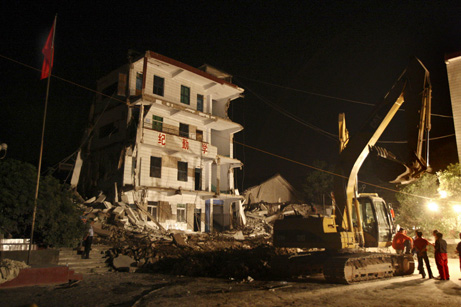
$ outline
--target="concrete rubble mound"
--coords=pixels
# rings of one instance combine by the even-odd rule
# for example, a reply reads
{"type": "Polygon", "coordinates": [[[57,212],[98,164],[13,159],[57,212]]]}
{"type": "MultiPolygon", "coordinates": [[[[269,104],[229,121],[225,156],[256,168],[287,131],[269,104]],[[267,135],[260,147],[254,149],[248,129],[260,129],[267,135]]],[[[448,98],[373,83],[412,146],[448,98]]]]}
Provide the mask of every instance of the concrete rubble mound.
{"type": "Polygon", "coordinates": [[[19,275],[20,270],[24,268],[28,268],[29,266],[24,262],[7,259],[4,259],[0,261],[0,284],[11,280],[15,278],[19,275]]]}
{"type": "Polygon", "coordinates": [[[257,206],[246,212],[247,224],[237,229],[206,233],[185,231],[173,229],[165,229],[144,209],[140,206],[119,202],[111,203],[105,200],[105,196],[101,195],[84,202],[82,205],[85,211],[85,217],[94,219],[95,242],[113,246],[107,252],[108,261],[116,270],[125,271],[152,271],[168,273],[179,275],[210,276],[233,278],[246,278],[250,275],[254,278],[262,277],[267,270],[269,257],[275,250],[271,245],[272,229],[271,223],[276,219],[268,215],[264,206],[257,206]]]}

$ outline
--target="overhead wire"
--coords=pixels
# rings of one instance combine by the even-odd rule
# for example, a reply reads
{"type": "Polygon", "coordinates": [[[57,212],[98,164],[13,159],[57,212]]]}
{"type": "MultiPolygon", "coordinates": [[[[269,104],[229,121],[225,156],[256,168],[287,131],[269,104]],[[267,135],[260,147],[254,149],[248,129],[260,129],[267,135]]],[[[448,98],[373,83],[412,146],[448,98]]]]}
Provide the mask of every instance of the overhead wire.
{"type": "Polygon", "coordinates": [[[246,85],[243,86],[256,97],[266,104],[280,113],[304,126],[305,126],[331,139],[335,141],[338,141],[338,137],[334,134],[327,131],[304,120],[285,110],[281,107],[258,94],[249,87],[246,85]]]}
{"type": "MultiPolygon", "coordinates": [[[[377,106],[374,104],[356,100],[342,98],[340,97],[323,94],[318,93],[299,89],[272,83],[265,81],[250,78],[242,76],[233,76],[236,77],[246,79],[254,82],[280,88],[292,91],[294,91],[311,95],[326,98],[358,104],[372,107],[377,106]]],[[[431,116],[445,118],[453,118],[453,116],[432,113],[431,116]]],[[[406,111],[403,109],[399,109],[399,111],[406,111]]]]}
{"type": "MultiPolygon", "coordinates": [[[[258,94],[246,85],[241,82],[241,79],[239,82],[256,97],[271,107],[279,112],[303,125],[337,141],[338,141],[338,135],[328,132],[321,128],[307,122],[308,121],[303,120],[287,111],[258,94]]],[[[266,84],[293,90],[324,97],[341,100],[354,103],[359,103],[365,105],[371,106],[375,106],[374,104],[362,102],[325,95],[315,93],[292,88],[277,85],[268,83],[263,81],[259,81],[252,79],[248,79],[250,80],[266,84]]],[[[376,143],[387,144],[404,144],[409,142],[407,141],[379,141],[376,143]]],[[[430,138],[430,140],[436,140],[451,137],[455,134],[450,134],[442,136],[430,138]]],[[[442,115],[436,114],[432,114],[432,115],[441,117],[452,118],[452,116],[442,115]]],[[[404,109],[399,109],[399,111],[404,111],[404,109]]]]}
{"type": "MultiPolygon", "coordinates": [[[[236,144],[261,152],[284,160],[300,165],[322,172],[335,176],[342,177],[340,178],[348,179],[348,177],[332,172],[304,163],[282,156],[266,151],[250,145],[239,142],[234,139],[233,142],[236,144]]],[[[118,101],[127,104],[127,102],[123,100],[114,97],[100,92],[79,84],[75,82],[62,78],[53,74],[50,75],[55,78],[56,78],[65,82],[79,87],[100,95],[110,98],[108,103],[112,100],[113,101],[118,101]]],[[[364,181],[358,180],[359,184],[360,183],[366,184],[373,187],[393,192],[425,199],[431,199],[427,197],[393,189],[381,186],[364,181]]],[[[23,66],[37,71],[41,71],[41,70],[8,57],[4,56],[0,54],[0,57],[11,61],[23,66]]],[[[298,121],[296,117],[292,114],[288,113],[289,118],[294,117],[292,119],[307,126],[312,124],[305,123],[302,120],[298,121]]],[[[330,137],[334,135],[322,129],[318,128],[318,131],[323,131],[324,134],[330,137]]],[[[278,109],[282,109],[280,107],[274,106],[278,109]]],[[[260,95],[254,93],[257,97],[260,95]]],[[[66,158],[68,158],[75,154],[75,153],[66,158]]],[[[107,108],[108,104],[107,103],[105,110],[107,108]]]]}

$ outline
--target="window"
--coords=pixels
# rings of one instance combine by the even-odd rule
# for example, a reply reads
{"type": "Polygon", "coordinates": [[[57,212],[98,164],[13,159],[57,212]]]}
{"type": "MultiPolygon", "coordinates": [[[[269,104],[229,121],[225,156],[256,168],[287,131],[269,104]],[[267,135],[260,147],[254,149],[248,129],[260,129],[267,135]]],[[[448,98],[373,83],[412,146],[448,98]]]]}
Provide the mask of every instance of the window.
{"type": "Polygon", "coordinates": [[[136,95],[140,95],[142,92],[143,77],[143,73],[137,72],[136,77],[136,95]]]}
{"type": "Polygon", "coordinates": [[[161,178],[161,165],[162,159],[158,157],[155,157],[151,156],[150,165],[150,177],[161,178]]]}
{"type": "Polygon", "coordinates": [[[162,96],[164,96],[164,78],[154,75],[153,93],[162,96]]]}
{"type": "Polygon", "coordinates": [[[158,221],[158,202],[150,201],[148,201],[147,208],[148,212],[154,217],[155,221],[158,221]]]}
{"type": "Polygon", "coordinates": [[[190,104],[190,88],[183,85],[181,85],[181,102],[188,105],[190,104]]]}
{"type": "Polygon", "coordinates": [[[186,162],[178,161],[178,171],[177,180],[180,181],[186,181],[187,183],[187,171],[188,163],[186,162]]]}
{"type": "Polygon", "coordinates": [[[163,117],[158,117],[160,116],[153,115],[152,122],[152,129],[159,131],[164,131],[162,130],[163,126],[163,117]]]}
{"type": "Polygon", "coordinates": [[[199,141],[203,141],[203,131],[199,130],[196,130],[196,140],[199,141]]]}
{"type": "Polygon", "coordinates": [[[177,204],[177,222],[186,222],[186,205],[184,204],[177,204]]]}
{"type": "Polygon", "coordinates": [[[180,122],[179,133],[180,136],[188,138],[189,136],[189,125],[181,123],[180,122]]]}
{"type": "Polygon", "coordinates": [[[203,95],[198,94],[197,97],[197,109],[198,111],[202,111],[203,113],[203,102],[204,98],[203,95]]]}

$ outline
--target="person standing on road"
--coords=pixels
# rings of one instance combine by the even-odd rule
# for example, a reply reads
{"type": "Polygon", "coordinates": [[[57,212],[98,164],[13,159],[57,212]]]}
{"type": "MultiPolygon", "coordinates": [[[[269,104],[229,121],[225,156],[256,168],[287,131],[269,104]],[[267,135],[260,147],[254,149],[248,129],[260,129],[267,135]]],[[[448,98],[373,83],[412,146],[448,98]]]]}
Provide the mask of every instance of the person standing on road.
{"type": "Polygon", "coordinates": [[[91,248],[92,243],[94,234],[93,225],[94,225],[94,221],[95,220],[91,219],[88,221],[90,222],[88,230],[86,235],[84,238],[84,247],[85,247],[84,251],[82,255],[82,259],[89,259],[89,255],[91,248]]]}
{"type": "Polygon", "coordinates": [[[405,254],[409,254],[411,253],[412,245],[412,241],[411,237],[407,236],[404,228],[400,228],[396,235],[394,236],[392,244],[392,247],[396,250],[397,254],[403,254],[405,251],[405,254]]]}
{"type": "Polygon", "coordinates": [[[440,276],[435,279],[444,280],[449,280],[448,262],[447,251],[447,243],[443,238],[443,234],[437,231],[436,235],[437,241],[436,239],[435,246],[435,258],[437,266],[439,273],[440,276]]]}
{"type": "Polygon", "coordinates": [[[423,261],[425,262],[428,273],[430,279],[434,277],[433,276],[427,254],[427,247],[428,245],[432,245],[428,240],[422,237],[422,232],[417,230],[416,234],[416,238],[414,241],[414,249],[417,256],[418,262],[418,268],[419,272],[422,276],[422,278],[425,278],[426,276],[424,269],[424,265],[423,261]]]}
{"type": "MultiPolygon", "coordinates": [[[[461,240],[457,245],[455,253],[457,253],[459,257],[460,263],[460,271],[461,269],[461,240]]],[[[461,231],[459,234],[459,238],[461,239],[461,231]]],[[[461,278],[458,279],[461,280],[461,278]]]]}

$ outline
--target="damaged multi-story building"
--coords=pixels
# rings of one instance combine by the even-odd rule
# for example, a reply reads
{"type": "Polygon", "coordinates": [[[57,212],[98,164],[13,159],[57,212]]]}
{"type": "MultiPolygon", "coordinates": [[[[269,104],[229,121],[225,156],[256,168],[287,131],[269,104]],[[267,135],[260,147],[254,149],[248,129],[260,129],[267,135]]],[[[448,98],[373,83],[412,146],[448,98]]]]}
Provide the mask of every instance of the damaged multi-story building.
{"type": "Polygon", "coordinates": [[[164,228],[203,232],[231,228],[241,221],[242,216],[241,197],[234,185],[234,169],[242,167],[242,162],[234,158],[233,135],[244,128],[228,118],[228,109],[231,101],[243,96],[243,89],[232,83],[232,76],[208,65],[196,68],[148,50],[144,56],[130,57],[127,64],[111,72],[97,82],[97,94],[90,111],[90,123],[84,145],[79,152],[71,182],[82,195],[91,196],[102,192],[111,200],[134,206],[141,206],[164,228]]]}

